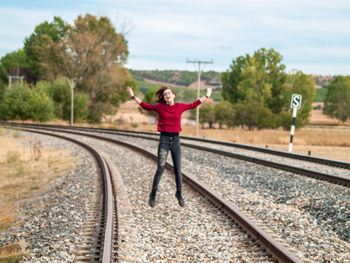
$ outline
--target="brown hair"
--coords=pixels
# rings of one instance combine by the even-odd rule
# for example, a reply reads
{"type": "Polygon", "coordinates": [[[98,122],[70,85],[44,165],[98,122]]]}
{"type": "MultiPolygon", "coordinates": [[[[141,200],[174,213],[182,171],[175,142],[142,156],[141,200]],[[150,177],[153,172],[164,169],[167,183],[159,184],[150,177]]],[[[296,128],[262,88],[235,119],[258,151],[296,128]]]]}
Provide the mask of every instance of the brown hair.
{"type": "Polygon", "coordinates": [[[164,94],[163,96],[164,91],[168,89],[171,90],[172,93],[176,95],[176,93],[170,88],[166,86],[162,86],[156,93],[156,101],[157,103],[161,103],[166,104],[166,101],[164,99],[164,94]]]}

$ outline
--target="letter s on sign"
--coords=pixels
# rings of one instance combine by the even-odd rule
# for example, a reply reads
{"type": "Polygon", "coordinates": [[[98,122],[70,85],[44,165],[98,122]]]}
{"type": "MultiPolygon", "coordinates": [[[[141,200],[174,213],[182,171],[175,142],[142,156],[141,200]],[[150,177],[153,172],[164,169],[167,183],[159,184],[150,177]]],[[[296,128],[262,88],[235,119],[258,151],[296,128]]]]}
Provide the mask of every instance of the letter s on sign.
{"type": "Polygon", "coordinates": [[[291,108],[295,108],[300,109],[301,105],[302,97],[302,95],[298,94],[294,94],[292,95],[291,104],[291,108]]]}

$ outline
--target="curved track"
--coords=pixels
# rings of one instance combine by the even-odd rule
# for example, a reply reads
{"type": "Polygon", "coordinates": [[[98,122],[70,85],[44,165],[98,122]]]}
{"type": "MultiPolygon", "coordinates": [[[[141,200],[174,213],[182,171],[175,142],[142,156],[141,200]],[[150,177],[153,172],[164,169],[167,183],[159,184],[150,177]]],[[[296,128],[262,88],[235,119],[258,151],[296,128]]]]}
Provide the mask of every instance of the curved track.
{"type": "MultiPolygon", "coordinates": [[[[182,146],[213,153],[250,162],[255,163],[274,168],[299,174],[345,186],[350,187],[350,174],[345,171],[350,170],[350,163],[298,154],[252,146],[226,142],[222,141],[204,139],[184,136],[181,136],[182,142],[182,146]],[[333,174],[321,172],[319,168],[312,169],[308,169],[294,165],[286,164],[282,161],[270,161],[268,156],[264,158],[257,157],[247,154],[243,154],[231,151],[230,149],[236,148],[248,150],[252,152],[260,152],[268,155],[279,156],[292,159],[301,160],[307,162],[319,164],[325,166],[336,167],[336,169],[342,169],[346,172],[341,172],[340,175],[334,174],[334,170],[330,171],[333,174]],[[182,141],[193,141],[205,143],[201,145],[185,142],[182,141]],[[221,146],[225,146],[225,149],[217,149],[221,146]]],[[[149,140],[158,140],[159,133],[143,132],[127,131],[106,129],[79,127],[73,127],[58,125],[24,124],[27,127],[58,128],[57,129],[75,130],[86,131],[97,133],[102,133],[116,135],[125,135],[129,137],[134,137],[149,140]]],[[[23,124],[12,124],[10,125],[23,125],[23,124]]]]}
{"type": "Polygon", "coordinates": [[[37,129],[24,129],[27,131],[45,135],[52,136],[66,140],[78,145],[90,152],[96,161],[101,172],[101,178],[103,185],[102,194],[95,204],[93,211],[94,218],[89,222],[84,231],[84,244],[80,248],[76,262],[86,262],[86,260],[92,260],[106,263],[113,261],[114,254],[113,253],[117,246],[117,227],[116,229],[117,221],[116,213],[117,209],[116,193],[112,184],[113,171],[108,162],[94,147],[69,137],[57,134],[41,131],[37,129]]]}
{"type": "MultiPolygon", "coordinates": [[[[227,142],[218,140],[207,139],[188,136],[181,136],[181,138],[186,140],[203,142],[218,145],[223,145],[235,148],[245,149],[253,151],[266,153],[268,154],[287,157],[293,159],[304,160],[310,162],[318,163],[336,167],[341,167],[346,169],[350,169],[350,163],[336,160],[306,155],[293,153],[260,147],[243,144],[227,142]]],[[[123,134],[127,134],[130,136],[134,135],[135,137],[144,138],[153,138],[151,137],[144,137],[141,135],[154,136],[159,136],[159,133],[151,132],[144,132],[124,130],[113,129],[103,128],[94,128],[79,126],[52,125],[41,124],[35,124],[35,126],[47,127],[67,129],[73,129],[105,133],[122,135],[123,134]]],[[[21,125],[26,125],[30,126],[34,124],[21,123],[21,125]]]]}
{"type": "MultiPolygon", "coordinates": [[[[194,189],[203,195],[227,215],[235,222],[239,224],[253,239],[257,241],[268,251],[273,255],[275,259],[281,262],[300,262],[302,261],[298,258],[289,250],[285,248],[286,244],[282,245],[275,240],[267,233],[258,226],[250,219],[245,216],[237,209],[221,198],[207,187],[188,175],[184,175],[184,182],[190,185],[194,189]]],[[[112,255],[113,225],[118,225],[113,222],[112,215],[108,214],[101,217],[101,224],[105,230],[103,236],[103,241],[100,242],[104,244],[103,250],[102,262],[109,262],[112,255]]],[[[113,139],[102,137],[97,135],[65,130],[50,129],[46,127],[45,129],[50,130],[53,132],[63,132],[75,134],[82,136],[87,136],[117,144],[122,145],[149,157],[156,161],[157,157],[151,153],[143,149],[127,143],[113,139]]],[[[111,185],[108,179],[109,170],[105,160],[100,157],[95,157],[98,159],[105,178],[107,179],[107,183],[105,183],[105,189],[111,194],[111,185]]],[[[107,211],[113,211],[113,202],[113,197],[107,197],[105,200],[107,211]]],[[[82,143],[72,139],[68,139],[83,146],[82,143]]],[[[172,170],[172,166],[167,162],[167,168],[172,170]]],[[[82,255],[82,257],[90,257],[93,255],[82,255]]],[[[25,130],[37,132],[31,129],[25,128],[25,130]]],[[[68,138],[59,134],[60,138],[68,138]]],[[[47,134],[52,134],[40,131],[40,133],[47,134]]],[[[101,240],[101,236],[96,239],[101,240]]]]}

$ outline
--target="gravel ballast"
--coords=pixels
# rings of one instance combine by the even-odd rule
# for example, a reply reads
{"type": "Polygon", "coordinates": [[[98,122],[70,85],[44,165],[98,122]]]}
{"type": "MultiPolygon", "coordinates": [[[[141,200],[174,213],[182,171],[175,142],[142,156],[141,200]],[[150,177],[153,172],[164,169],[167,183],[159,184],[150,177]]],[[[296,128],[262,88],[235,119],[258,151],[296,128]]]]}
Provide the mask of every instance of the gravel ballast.
{"type": "MultiPolygon", "coordinates": [[[[265,226],[295,249],[297,255],[312,262],[350,262],[350,206],[349,202],[350,190],[345,187],[287,172],[205,152],[182,147],[182,160],[183,172],[195,176],[235,206],[255,218],[258,224],[265,226]]],[[[128,225],[124,226],[134,233],[133,238],[122,240],[125,252],[121,262],[129,262],[126,255],[130,249],[135,256],[134,262],[245,262],[269,262],[268,255],[248,248],[249,242],[245,244],[226,218],[214,216],[217,211],[200,196],[193,193],[184,185],[186,208],[180,208],[175,198],[175,187],[173,173],[165,172],[161,181],[156,207],[152,209],[148,205],[148,197],[156,166],[151,162],[124,148],[90,139],[74,136],[84,141],[89,141],[110,157],[120,172],[128,199],[129,209],[128,225]],[[241,249],[234,247],[232,243],[241,244],[241,249]],[[216,221],[220,221],[221,227],[217,228],[216,221]],[[197,217],[203,217],[200,222],[197,217]]],[[[157,142],[121,136],[106,136],[130,142],[156,154],[157,142]]],[[[58,244],[73,258],[74,252],[74,244],[62,244],[62,240],[73,240],[73,237],[62,238],[52,229],[53,237],[49,247],[58,244]],[[68,253],[71,245],[72,254],[68,253]]],[[[57,246],[59,250],[47,255],[58,262],[70,262],[57,259],[65,253],[57,246]]],[[[37,230],[34,212],[32,216],[33,234],[37,230]]],[[[63,213],[58,203],[55,212],[60,217],[63,213]]],[[[84,168],[92,171],[90,159],[84,168]]],[[[66,188],[74,183],[64,183],[62,188],[66,188]]],[[[36,247],[40,253],[43,249],[41,245],[36,247]]],[[[40,244],[49,243],[43,240],[38,239],[40,244]]],[[[33,259],[39,254],[34,252],[33,259]]],[[[78,218],[84,216],[78,212],[78,218]]],[[[29,262],[47,262],[34,260],[29,262]]],[[[61,224],[53,220],[53,224],[61,224]]],[[[68,202],[64,207],[69,207],[68,202]]],[[[75,236],[78,243],[79,237],[75,236]]],[[[53,202],[50,198],[47,202],[53,202]]]]}
{"type": "Polygon", "coordinates": [[[89,211],[89,202],[98,173],[97,169],[93,160],[92,156],[80,147],[66,141],[48,136],[24,132],[20,135],[30,138],[34,137],[41,141],[42,149],[51,148],[71,149],[78,165],[71,171],[66,174],[57,177],[50,181],[48,185],[42,186],[41,193],[22,205],[17,213],[20,224],[9,229],[0,236],[0,246],[17,242],[25,243],[26,256],[20,262],[73,262],[78,246],[82,239],[81,232],[84,227],[89,211]]]}
{"type": "MultiPolygon", "coordinates": [[[[299,255],[313,262],[350,262],[350,204],[349,200],[350,192],[349,188],[287,172],[210,153],[182,147],[182,164],[184,172],[195,176],[240,209],[251,215],[264,225],[269,227],[274,233],[298,251],[299,255]]],[[[138,145],[156,154],[157,142],[123,136],[109,136],[138,145]]],[[[295,163],[295,159],[290,162],[295,163]]]]}
{"type": "MultiPolygon", "coordinates": [[[[123,180],[130,205],[129,209],[128,224],[120,226],[122,233],[134,233],[132,238],[121,239],[120,262],[238,262],[273,262],[272,256],[267,253],[243,231],[202,196],[194,191],[188,186],[184,184],[183,191],[186,204],[184,208],[180,207],[175,197],[176,188],[173,174],[165,171],[160,184],[156,199],[156,206],[152,209],[148,203],[149,194],[156,166],[154,162],[122,147],[92,139],[79,137],[81,141],[87,142],[107,154],[119,170],[123,180]],[[134,259],[130,260],[130,251],[131,251],[134,259]]],[[[122,218],[125,222],[125,213],[122,218]]]]}

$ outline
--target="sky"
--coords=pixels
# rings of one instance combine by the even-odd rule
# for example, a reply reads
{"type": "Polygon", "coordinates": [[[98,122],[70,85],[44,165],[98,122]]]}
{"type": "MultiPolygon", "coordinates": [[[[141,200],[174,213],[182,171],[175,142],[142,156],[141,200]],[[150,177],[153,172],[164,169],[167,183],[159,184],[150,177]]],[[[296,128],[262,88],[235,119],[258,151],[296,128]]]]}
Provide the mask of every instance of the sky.
{"type": "Polygon", "coordinates": [[[146,70],[183,70],[194,71],[198,70],[198,63],[188,63],[188,61],[209,61],[213,64],[201,64],[200,69],[204,71],[214,70],[221,72],[229,70],[233,60],[240,56],[251,55],[260,48],[273,49],[283,56],[282,63],[286,65],[287,73],[297,69],[307,74],[338,75],[350,75],[350,1],[346,0],[192,0],[36,0],[0,0],[0,57],[23,47],[24,39],[32,34],[36,26],[45,21],[52,22],[54,16],[58,16],[68,23],[73,24],[78,15],[92,14],[98,16],[106,16],[111,20],[117,31],[125,34],[130,52],[126,67],[131,69],[146,70]]]}

